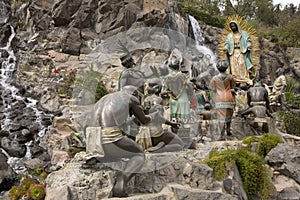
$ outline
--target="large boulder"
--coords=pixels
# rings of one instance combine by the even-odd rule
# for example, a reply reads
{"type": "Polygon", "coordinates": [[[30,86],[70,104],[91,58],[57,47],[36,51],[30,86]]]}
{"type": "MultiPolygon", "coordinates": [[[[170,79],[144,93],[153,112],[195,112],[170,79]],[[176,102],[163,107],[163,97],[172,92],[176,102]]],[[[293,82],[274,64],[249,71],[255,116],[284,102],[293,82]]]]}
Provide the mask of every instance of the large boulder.
{"type": "Polygon", "coordinates": [[[300,167],[299,169],[300,163],[300,146],[293,146],[282,143],[283,144],[279,144],[274,148],[270,151],[266,157],[267,163],[273,168],[281,174],[282,174],[293,179],[299,184],[300,184],[300,167]]]}

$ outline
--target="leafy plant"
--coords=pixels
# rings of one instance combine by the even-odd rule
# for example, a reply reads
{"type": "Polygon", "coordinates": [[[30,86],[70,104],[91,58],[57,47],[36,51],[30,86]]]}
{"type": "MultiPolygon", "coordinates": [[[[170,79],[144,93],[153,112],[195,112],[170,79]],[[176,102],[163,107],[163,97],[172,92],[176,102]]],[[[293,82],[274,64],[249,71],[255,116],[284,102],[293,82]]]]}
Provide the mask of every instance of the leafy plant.
{"type": "Polygon", "coordinates": [[[300,125],[299,120],[300,122],[300,117],[295,114],[295,113],[287,111],[281,111],[280,110],[279,115],[282,121],[283,120],[285,128],[286,128],[287,133],[293,135],[300,136],[300,125]]]}
{"type": "Polygon", "coordinates": [[[16,200],[20,199],[23,195],[23,193],[21,187],[17,186],[13,186],[9,191],[9,198],[12,200],[16,200]]]}
{"type": "Polygon", "coordinates": [[[261,138],[259,138],[259,141],[257,154],[263,157],[265,157],[271,150],[272,149],[277,146],[277,144],[281,142],[281,140],[279,136],[274,134],[268,133],[264,134],[263,134],[261,138]]]}
{"type": "Polygon", "coordinates": [[[28,197],[33,200],[43,200],[46,194],[46,192],[44,186],[40,184],[32,184],[29,189],[27,193],[28,197]]]}
{"type": "Polygon", "coordinates": [[[258,142],[258,148],[256,153],[260,156],[264,157],[269,153],[271,149],[277,146],[277,144],[281,142],[281,141],[280,137],[274,134],[270,133],[266,133],[259,137],[248,137],[243,139],[243,143],[248,145],[249,148],[253,142],[258,142]]]}
{"type": "Polygon", "coordinates": [[[95,100],[96,101],[97,101],[103,96],[107,94],[108,94],[108,92],[103,84],[101,80],[102,78],[102,74],[99,72],[93,70],[93,66],[91,65],[90,65],[87,71],[81,72],[76,78],[75,82],[74,95],[77,96],[78,96],[80,92],[84,91],[88,91],[92,94],[94,94],[95,100]]]}
{"type": "Polygon", "coordinates": [[[26,177],[22,177],[20,184],[17,186],[13,186],[9,191],[9,196],[11,200],[17,200],[25,198],[25,199],[32,200],[43,200],[46,194],[44,184],[40,183],[46,178],[47,174],[42,168],[36,168],[33,172],[33,176],[38,175],[36,174],[37,172],[39,176],[39,180],[32,178],[26,177]]]}
{"type": "Polygon", "coordinates": [[[245,149],[239,149],[235,150],[213,151],[210,154],[208,159],[204,160],[204,163],[208,164],[214,171],[214,177],[218,180],[222,180],[226,175],[227,170],[231,168],[234,163],[236,163],[240,173],[243,182],[243,186],[250,200],[256,196],[260,199],[268,199],[273,193],[273,189],[266,169],[264,165],[264,161],[262,157],[249,151],[245,149]]]}
{"type": "Polygon", "coordinates": [[[299,88],[299,84],[295,79],[289,78],[287,80],[287,85],[285,94],[286,98],[287,104],[294,106],[292,107],[300,108],[300,103],[299,92],[297,95],[297,91],[298,93],[300,86],[299,88]]]}

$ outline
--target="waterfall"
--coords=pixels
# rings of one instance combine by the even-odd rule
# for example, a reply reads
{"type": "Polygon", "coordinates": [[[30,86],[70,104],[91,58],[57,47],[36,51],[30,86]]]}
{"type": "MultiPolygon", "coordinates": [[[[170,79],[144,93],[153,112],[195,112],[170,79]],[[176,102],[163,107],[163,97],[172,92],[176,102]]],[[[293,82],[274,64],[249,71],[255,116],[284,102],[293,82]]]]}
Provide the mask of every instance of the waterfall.
{"type": "MultiPolygon", "coordinates": [[[[26,108],[30,108],[34,114],[35,118],[31,123],[33,124],[37,124],[39,128],[39,132],[35,140],[36,142],[43,136],[46,131],[46,127],[42,126],[42,117],[44,114],[43,112],[38,110],[36,106],[38,101],[30,98],[23,97],[19,95],[19,89],[13,85],[14,79],[13,75],[16,69],[16,58],[13,50],[11,45],[15,35],[14,27],[10,26],[11,31],[11,35],[9,37],[5,46],[0,48],[0,58],[2,62],[0,72],[0,83],[3,90],[2,94],[3,114],[3,118],[0,123],[0,130],[7,131],[11,136],[10,125],[14,123],[15,119],[11,117],[11,113],[13,110],[14,101],[25,103],[26,108]]],[[[27,141],[25,144],[26,151],[25,156],[21,158],[10,156],[8,152],[5,151],[4,147],[1,146],[0,149],[4,155],[8,158],[7,162],[14,171],[19,174],[22,174],[27,170],[22,161],[33,158],[30,152],[30,147],[33,143],[33,141],[27,141]]],[[[16,139],[17,135],[16,134],[14,138],[16,139]]]]}
{"type": "Polygon", "coordinates": [[[194,36],[196,49],[204,55],[206,56],[210,56],[210,63],[212,63],[215,68],[216,72],[217,70],[215,66],[215,62],[216,64],[217,57],[213,52],[211,49],[204,45],[205,39],[203,36],[201,28],[198,22],[193,16],[189,15],[189,19],[191,24],[194,36]]]}
{"type": "Polygon", "coordinates": [[[202,46],[204,44],[205,38],[203,37],[201,29],[198,22],[193,16],[189,15],[189,19],[191,24],[194,36],[194,37],[196,44],[196,45],[200,45],[202,46]]]}

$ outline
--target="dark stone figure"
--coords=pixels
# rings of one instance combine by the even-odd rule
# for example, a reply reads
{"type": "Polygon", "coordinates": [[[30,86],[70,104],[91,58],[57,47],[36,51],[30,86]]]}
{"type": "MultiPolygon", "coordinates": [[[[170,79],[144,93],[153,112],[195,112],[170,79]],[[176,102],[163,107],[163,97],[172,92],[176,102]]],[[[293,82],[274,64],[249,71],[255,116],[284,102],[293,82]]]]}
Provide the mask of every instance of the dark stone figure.
{"type": "Polygon", "coordinates": [[[255,118],[251,122],[253,127],[257,129],[258,128],[258,124],[262,124],[262,131],[264,132],[268,132],[268,129],[266,117],[271,117],[272,119],[272,116],[269,111],[270,107],[268,93],[267,89],[262,86],[260,82],[256,82],[254,86],[249,89],[247,93],[247,100],[249,107],[246,109],[241,111],[240,114],[243,117],[247,117],[245,116],[249,115],[255,118]]]}
{"type": "Polygon", "coordinates": [[[116,197],[126,197],[125,186],[132,176],[136,173],[140,171],[143,166],[145,159],[144,150],[134,141],[125,136],[122,130],[123,126],[127,127],[128,116],[133,116],[136,120],[142,124],[150,123],[152,117],[144,114],[143,109],[137,96],[138,96],[137,88],[133,86],[124,86],[122,90],[114,93],[108,94],[101,98],[95,105],[95,113],[94,118],[97,122],[96,126],[100,126],[102,129],[102,143],[105,156],[99,160],[105,162],[108,160],[117,160],[123,158],[127,158],[129,159],[123,171],[118,173],[117,174],[116,181],[111,194],[116,197]]]}
{"type": "Polygon", "coordinates": [[[267,89],[262,86],[260,82],[258,82],[254,84],[254,87],[252,87],[248,90],[247,95],[247,102],[249,107],[257,105],[261,105],[267,107],[265,108],[270,109],[269,97],[267,89]]]}
{"type": "Polygon", "coordinates": [[[145,109],[150,113],[157,113],[153,117],[153,121],[146,125],[149,129],[151,137],[151,140],[153,147],[148,148],[147,150],[154,153],[169,152],[179,151],[183,149],[183,141],[175,134],[162,128],[162,124],[170,125],[174,129],[178,129],[180,124],[167,120],[164,116],[164,109],[162,103],[162,99],[159,95],[163,86],[159,78],[155,79],[149,80],[149,85],[148,92],[149,96],[144,100],[145,109]]]}
{"type": "Polygon", "coordinates": [[[119,77],[118,90],[120,90],[125,86],[130,85],[134,86],[138,88],[140,93],[144,94],[144,89],[145,77],[144,73],[139,70],[134,68],[135,64],[133,58],[129,55],[125,55],[127,56],[121,57],[121,62],[122,66],[126,68],[126,69],[122,71],[119,77]]]}

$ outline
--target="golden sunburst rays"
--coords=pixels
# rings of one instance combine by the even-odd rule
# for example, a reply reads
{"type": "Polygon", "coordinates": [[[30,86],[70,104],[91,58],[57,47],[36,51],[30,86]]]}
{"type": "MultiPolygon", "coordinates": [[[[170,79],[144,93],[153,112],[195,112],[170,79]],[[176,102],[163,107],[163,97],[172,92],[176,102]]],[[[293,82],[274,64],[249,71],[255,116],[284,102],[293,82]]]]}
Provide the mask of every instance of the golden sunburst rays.
{"type": "Polygon", "coordinates": [[[251,60],[253,65],[253,67],[255,70],[256,71],[259,65],[260,51],[258,38],[256,32],[256,31],[253,26],[243,19],[241,16],[237,15],[233,15],[228,17],[225,23],[224,30],[223,28],[221,39],[220,37],[218,52],[219,50],[219,58],[222,60],[226,60],[226,58],[224,52],[224,46],[226,39],[227,35],[231,32],[230,25],[229,25],[231,21],[235,21],[239,24],[239,28],[247,32],[251,38],[252,46],[251,60]]]}

